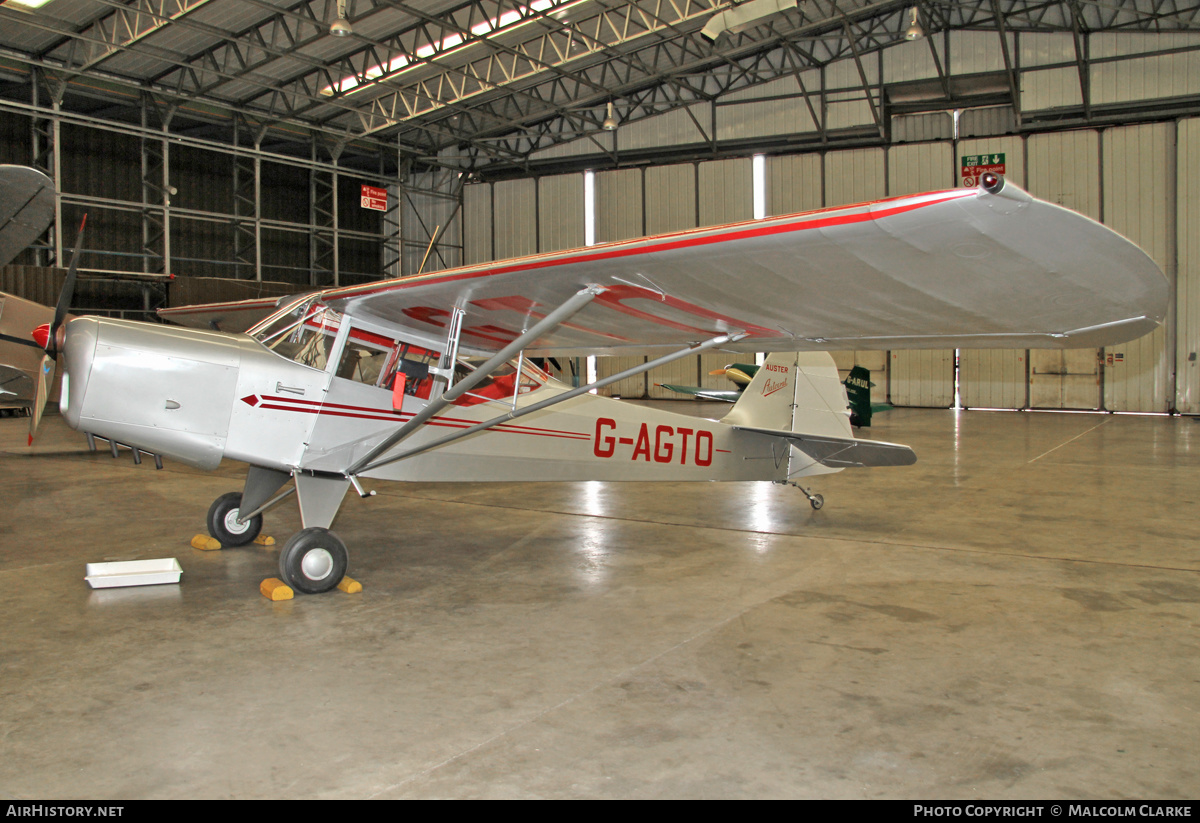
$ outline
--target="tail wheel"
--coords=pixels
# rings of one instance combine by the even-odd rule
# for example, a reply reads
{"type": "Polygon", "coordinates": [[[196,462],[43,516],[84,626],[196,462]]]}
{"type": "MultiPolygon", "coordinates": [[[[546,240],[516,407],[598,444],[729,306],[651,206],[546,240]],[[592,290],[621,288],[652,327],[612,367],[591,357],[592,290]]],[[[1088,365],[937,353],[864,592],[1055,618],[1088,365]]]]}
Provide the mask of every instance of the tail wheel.
{"type": "Polygon", "coordinates": [[[348,562],[348,552],[343,542],[330,530],[318,527],[310,527],[302,530],[291,537],[280,552],[279,567],[281,577],[294,590],[307,594],[315,594],[325,592],[335,588],[345,575],[348,562]]]}
{"type": "Polygon", "coordinates": [[[209,534],[224,546],[241,546],[252,542],[262,529],[263,519],[261,513],[242,522],[238,522],[242,497],[241,493],[231,492],[217,498],[209,509],[207,523],[209,534]]]}

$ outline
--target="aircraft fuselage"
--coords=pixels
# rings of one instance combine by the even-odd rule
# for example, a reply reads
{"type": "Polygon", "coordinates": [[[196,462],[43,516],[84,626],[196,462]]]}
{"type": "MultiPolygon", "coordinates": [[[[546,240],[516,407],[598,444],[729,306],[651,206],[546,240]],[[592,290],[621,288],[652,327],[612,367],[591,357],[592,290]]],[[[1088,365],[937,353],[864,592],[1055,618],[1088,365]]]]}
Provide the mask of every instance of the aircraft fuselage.
{"type": "MultiPolygon", "coordinates": [[[[323,368],[305,365],[268,349],[254,337],[86,316],[68,324],[65,344],[66,374],[63,414],[72,427],[205,469],[215,468],[224,457],[275,470],[341,473],[430,402],[428,398],[406,393],[400,410],[393,409],[393,392],[379,381],[342,377],[333,366],[346,336],[330,335],[323,368]]],[[[788,475],[788,448],[714,421],[585,393],[545,411],[467,437],[440,448],[363,471],[362,476],[393,480],[447,481],[530,480],[782,480],[788,475]]],[[[470,393],[417,430],[390,453],[398,453],[505,413],[569,391],[568,387],[528,364],[470,393]]],[[[791,477],[831,471],[817,464],[791,477]]]]}

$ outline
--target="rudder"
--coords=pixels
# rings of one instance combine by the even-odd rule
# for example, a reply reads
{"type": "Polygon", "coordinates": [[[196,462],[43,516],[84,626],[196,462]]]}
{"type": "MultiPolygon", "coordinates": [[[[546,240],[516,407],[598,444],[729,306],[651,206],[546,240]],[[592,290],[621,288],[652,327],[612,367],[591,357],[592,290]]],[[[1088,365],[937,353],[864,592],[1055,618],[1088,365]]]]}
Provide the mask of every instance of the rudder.
{"type": "Polygon", "coordinates": [[[722,421],[731,425],[798,432],[813,435],[852,438],[846,392],[833,359],[827,352],[777,352],[769,355],[734,407],[722,421]]]}

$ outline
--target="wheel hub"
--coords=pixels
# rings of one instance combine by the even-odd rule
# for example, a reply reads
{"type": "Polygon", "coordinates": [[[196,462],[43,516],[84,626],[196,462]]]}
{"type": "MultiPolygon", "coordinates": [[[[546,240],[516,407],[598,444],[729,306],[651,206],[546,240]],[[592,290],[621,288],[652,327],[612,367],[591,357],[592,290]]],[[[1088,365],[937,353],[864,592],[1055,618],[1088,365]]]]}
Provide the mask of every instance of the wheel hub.
{"type": "Polygon", "coordinates": [[[224,522],[225,529],[231,534],[237,535],[245,533],[250,527],[251,521],[248,519],[242,523],[237,520],[240,515],[240,509],[234,508],[225,515],[224,522]]]}
{"type": "Polygon", "coordinates": [[[334,567],[334,559],[330,552],[321,548],[314,548],[306,553],[301,561],[301,570],[307,578],[316,581],[322,580],[331,574],[334,567]]]}

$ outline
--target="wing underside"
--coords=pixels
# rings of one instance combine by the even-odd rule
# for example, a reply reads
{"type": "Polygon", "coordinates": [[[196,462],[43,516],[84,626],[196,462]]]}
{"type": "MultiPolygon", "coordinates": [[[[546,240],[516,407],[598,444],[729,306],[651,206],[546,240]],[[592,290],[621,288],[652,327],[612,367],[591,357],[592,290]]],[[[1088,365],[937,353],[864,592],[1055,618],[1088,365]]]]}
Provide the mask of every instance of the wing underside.
{"type": "Polygon", "coordinates": [[[725,350],[752,351],[971,347],[1058,348],[1104,345],[1136,338],[1154,329],[1166,312],[1168,283],[1156,264],[1133,243],[1094,221],[1007,185],[998,193],[962,189],[485,264],[325,292],[326,303],[367,323],[429,339],[446,336],[452,309],[463,309],[463,349],[495,352],[587,286],[600,287],[600,294],[584,309],[528,346],[529,354],[650,354],[726,333],[748,334],[725,350]]]}
{"type": "Polygon", "coordinates": [[[29,167],[6,165],[0,167],[0,265],[6,265],[31,244],[42,234],[54,219],[55,191],[53,182],[42,172],[29,167]]]}
{"type": "Polygon", "coordinates": [[[220,303],[198,304],[194,305],[159,309],[157,313],[162,319],[185,326],[232,332],[244,332],[273,312],[279,307],[280,297],[266,297],[220,303]]]}

